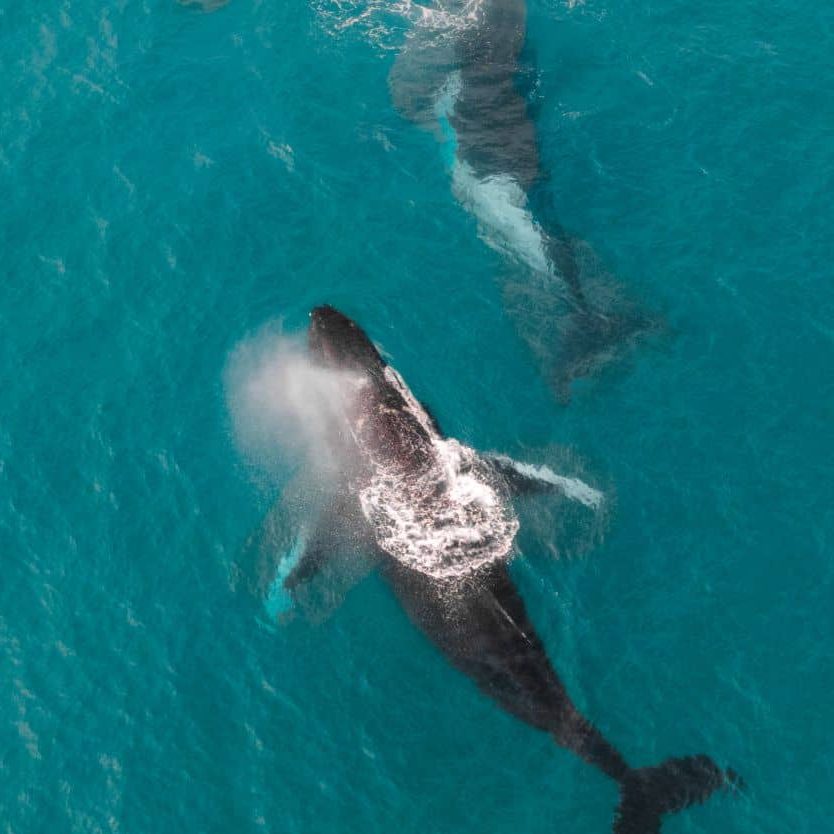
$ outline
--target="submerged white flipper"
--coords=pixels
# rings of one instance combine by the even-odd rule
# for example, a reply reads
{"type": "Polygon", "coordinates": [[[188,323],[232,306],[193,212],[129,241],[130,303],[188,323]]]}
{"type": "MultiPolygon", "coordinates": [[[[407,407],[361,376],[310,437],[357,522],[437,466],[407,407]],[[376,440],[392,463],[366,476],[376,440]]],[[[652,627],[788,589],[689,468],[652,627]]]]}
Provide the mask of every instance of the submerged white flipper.
{"type": "Polygon", "coordinates": [[[320,622],[328,618],[339,606],[350,590],[375,568],[378,554],[364,541],[357,504],[355,510],[345,495],[313,496],[296,485],[287,488],[274,505],[261,525],[247,540],[239,561],[238,569],[263,607],[270,622],[283,621],[297,614],[312,622],[320,622]],[[311,505],[319,504],[317,517],[300,520],[309,514],[311,505]]]}
{"type": "Polygon", "coordinates": [[[293,607],[293,598],[285,583],[289,575],[294,571],[302,557],[305,547],[303,530],[285,557],[281,558],[278,563],[275,576],[271,584],[267,587],[263,603],[265,609],[271,621],[275,621],[285,617],[293,607]]]}
{"type": "Polygon", "coordinates": [[[545,465],[536,465],[517,461],[506,455],[498,454],[487,458],[504,477],[511,491],[515,494],[531,494],[555,491],[561,492],[565,497],[596,511],[603,506],[605,497],[602,492],[576,477],[560,475],[545,465]]]}
{"type": "Polygon", "coordinates": [[[447,37],[436,35],[433,40],[424,34],[410,39],[398,55],[390,71],[388,81],[392,102],[395,108],[404,118],[426,129],[434,129],[436,122],[436,100],[447,83],[450,75],[454,73],[456,62],[455,43],[447,37]]]}

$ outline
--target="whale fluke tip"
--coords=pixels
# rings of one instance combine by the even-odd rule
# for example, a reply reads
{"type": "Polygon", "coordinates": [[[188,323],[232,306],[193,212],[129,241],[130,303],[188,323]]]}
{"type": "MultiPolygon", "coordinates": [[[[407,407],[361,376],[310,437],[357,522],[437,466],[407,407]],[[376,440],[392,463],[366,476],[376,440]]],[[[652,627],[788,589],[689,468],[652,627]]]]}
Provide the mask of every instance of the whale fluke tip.
{"type": "Polygon", "coordinates": [[[574,380],[590,377],[625,356],[633,345],[660,330],[659,322],[636,312],[606,314],[594,311],[584,311],[572,314],[556,358],[556,364],[551,373],[551,383],[558,401],[563,404],[568,404],[571,397],[571,385],[574,380]]]}
{"type": "Polygon", "coordinates": [[[621,784],[621,800],[616,812],[613,830],[614,834],[659,834],[663,814],[676,812],[695,804],[706,801],[712,793],[721,788],[742,786],[743,782],[735,771],[722,769],[705,754],[669,759],[657,766],[633,769],[626,775],[621,784]]]}

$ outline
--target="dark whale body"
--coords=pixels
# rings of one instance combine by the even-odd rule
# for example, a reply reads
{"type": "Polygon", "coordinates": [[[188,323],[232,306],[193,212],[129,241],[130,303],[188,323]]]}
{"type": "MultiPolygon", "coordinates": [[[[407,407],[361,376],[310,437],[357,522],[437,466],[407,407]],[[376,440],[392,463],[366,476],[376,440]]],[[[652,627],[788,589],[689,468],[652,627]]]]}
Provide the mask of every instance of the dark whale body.
{"type": "Polygon", "coordinates": [[[622,757],[576,709],[553,669],[505,564],[498,564],[472,578],[462,594],[458,584],[453,595],[432,577],[403,567],[394,560],[385,560],[382,571],[410,618],[435,644],[455,667],[467,675],[488,695],[514,716],[536,728],[551,733],[560,745],[570,749],[619,782],[629,769],[622,757]]]}
{"type": "Polygon", "coordinates": [[[433,130],[446,119],[454,135],[454,154],[479,183],[501,180],[516,184],[525,196],[530,225],[528,243],[534,226],[549,268],[532,267],[532,274],[519,281],[505,282],[504,291],[507,308],[524,338],[541,360],[545,374],[560,401],[568,401],[573,380],[589,376],[622,356],[631,345],[658,327],[658,323],[621,298],[611,282],[591,295],[586,271],[599,272],[599,262],[586,246],[569,235],[556,218],[550,178],[541,165],[536,127],[519,85],[526,34],[526,0],[483,0],[457,33],[419,32],[406,44],[390,72],[389,85],[395,107],[409,120],[433,130]],[[453,74],[458,80],[453,102],[447,103],[448,113],[437,105],[453,74]],[[539,312],[540,326],[530,326],[531,307],[539,312]]]}
{"type": "MultiPolygon", "coordinates": [[[[612,829],[618,834],[649,834],[660,831],[661,816],[705,799],[718,788],[740,784],[738,777],[703,755],[668,760],[656,767],[631,768],[623,757],[575,707],[551,663],[508,570],[506,559],[500,559],[453,578],[439,577],[408,565],[379,544],[379,536],[367,522],[360,538],[365,546],[376,546],[380,570],[409,617],[450,662],[509,713],[528,724],[551,735],[558,744],[570,750],[619,784],[621,797],[612,829]]],[[[397,380],[366,335],[354,322],[329,306],[312,311],[309,338],[311,354],[324,366],[365,376],[367,381],[348,433],[355,439],[358,457],[372,469],[380,460],[407,483],[430,472],[439,431],[422,407],[397,380]]],[[[553,489],[553,482],[541,480],[507,458],[495,457],[488,461],[502,477],[508,495],[553,489]]],[[[294,592],[321,568],[328,558],[328,532],[313,535],[310,546],[283,584],[294,592]]],[[[324,528],[354,528],[363,511],[355,497],[340,489],[331,515],[325,518],[324,528]]],[[[443,491],[442,477],[436,488],[443,491]]]]}
{"type": "Polygon", "coordinates": [[[528,113],[528,105],[518,88],[519,63],[526,32],[526,3],[522,0],[491,0],[482,5],[478,25],[464,31],[457,43],[456,59],[460,68],[461,88],[450,120],[455,127],[460,153],[480,177],[510,173],[527,192],[543,180],[535,126],[528,113]]]}

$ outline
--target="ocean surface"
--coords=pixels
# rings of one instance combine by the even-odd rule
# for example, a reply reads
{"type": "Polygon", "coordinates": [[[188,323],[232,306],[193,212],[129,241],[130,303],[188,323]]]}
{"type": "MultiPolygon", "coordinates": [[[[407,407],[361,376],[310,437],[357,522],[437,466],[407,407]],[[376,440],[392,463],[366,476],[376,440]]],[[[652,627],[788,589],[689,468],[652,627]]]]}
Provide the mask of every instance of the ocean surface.
{"type": "MultiPolygon", "coordinates": [[[[663,320],[664,332],[576,389],[569,405],[558,404],[525,340],[524,319],[507,317],[500,281],[508,266],[454,196],[442,142],[395,112],[386,80],[399,49],[427,16],[407,0],[327,0],[180,5],[172,0],[34,0],[0,7],[0,832],[368,834],[595,834],[608,831],[618,792],[604,777],[488,701],[415,630],[381,578],[369,575],[326,617],[272,621],[242,551],[286,483],[289,466],[264,465],[240,441],[228,368],[242,346],[266,329],[302,332],[311,306],[329,301],[360,321],[451,437],[528,461],[563,459],[605,491],[609,512],[590,542],[533,518],[512,569],[557,669],[580,708],[635,765],[702,751],[742,773],[748,788],[669,818],[664,831],[748,834],[831,831],[834,776],[834,280],[834,8],[829,3],[530,0],[524,78],[554,205],[564,229],[587,243],[627,295],[663,320]]],[[[540,311],[531,304],[528,326],[541,328],[540,311]]]]}

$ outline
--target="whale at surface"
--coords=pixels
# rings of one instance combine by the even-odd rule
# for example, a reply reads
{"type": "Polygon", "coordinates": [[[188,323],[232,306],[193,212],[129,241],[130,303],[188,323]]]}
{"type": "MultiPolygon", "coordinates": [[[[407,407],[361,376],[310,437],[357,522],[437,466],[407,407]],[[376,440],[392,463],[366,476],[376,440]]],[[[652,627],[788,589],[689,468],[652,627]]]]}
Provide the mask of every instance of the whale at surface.
{"type": "Polygon", "coordinates": [[[485,455],[443,434],[436,421],[354,321],[326,305],[312,311],[308,335],[309,351],[314,362],[340,379],[339,416],[333,453],[342,465],[330,499],[296,551],[291,569],[281,569],[276,582],[284,594],[299,595],[346,545],[370,554],[411,620],[449,661],[506,711],[543,732],[618,783],[621,794],[612,829],[618,834],[648,834],[659,831],[662,816],[708,798],[718,788],[741,784],[737,776],[703,755],[669,759],[655,767],[631,767],[615,747],[577,710],[551,662],[508,569],[519,524],[513,502],[528,494],[557,492],[595,512],[605,498],[585,482],[500,455],[485,455]]]}
{"type": "Polygon", "coordinates": [[[540,359],[545,374],[560,401],[569,399],[572,380],[589,376],[624,354],[628,347],[656,328],[658,323],[627,302],[610,279],[600,277],[599,261],[589,247],[568,234],[555,217],[551,184],[541,164],[536,127],[519,87],[520,62],[526,35],[526,5],[524,0],[467,0],[444,5],[443,11],[413,31],[391,69],[388,81],[394,105],[406,118],[435,132],[442,141],[451,175],[453,191],[459,202],[476,218],[482,239],[505,256],[506,276],[502,283],[506,306],[521,334],[540,359]]]}

